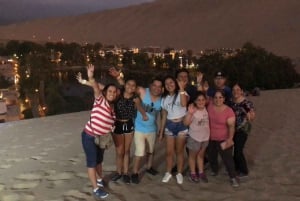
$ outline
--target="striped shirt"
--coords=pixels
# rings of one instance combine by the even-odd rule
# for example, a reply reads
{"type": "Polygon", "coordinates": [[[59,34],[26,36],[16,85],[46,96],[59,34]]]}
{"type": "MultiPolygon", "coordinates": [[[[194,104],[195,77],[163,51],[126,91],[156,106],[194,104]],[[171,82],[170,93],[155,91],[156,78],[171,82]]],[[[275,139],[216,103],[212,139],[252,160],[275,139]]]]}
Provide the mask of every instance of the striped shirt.
{"type": "Polygon", "coordinates": [[[96,99],[95,99],[91,113],[90,119],[85,126],[85,131],[87,134],[94,135],[104,135],[112,131],[115,119],[115,115],[113,110],[106,99],[101,94],[101,96],[96,99]]]}

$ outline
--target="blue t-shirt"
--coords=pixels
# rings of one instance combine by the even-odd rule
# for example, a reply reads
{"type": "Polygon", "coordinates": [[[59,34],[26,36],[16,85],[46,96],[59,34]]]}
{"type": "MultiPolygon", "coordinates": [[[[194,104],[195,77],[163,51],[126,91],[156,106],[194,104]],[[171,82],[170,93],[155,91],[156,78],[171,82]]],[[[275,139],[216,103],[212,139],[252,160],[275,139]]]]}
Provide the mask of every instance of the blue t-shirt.
{"type": "Polygon", "coordinates": [[[161,98],[158,99],[154,102],[151,101],[151,98],[149,88],[146,88],[146,92],[144,97],[142,101],[142,106],[146,112],[148,119],[147,121],[144,121],[140,112],[138,110],[137,115],[135,121],[135,131],[141,132],[144,133],[152,133],[157,131],[156,118],[161,109],[161,98]]]}

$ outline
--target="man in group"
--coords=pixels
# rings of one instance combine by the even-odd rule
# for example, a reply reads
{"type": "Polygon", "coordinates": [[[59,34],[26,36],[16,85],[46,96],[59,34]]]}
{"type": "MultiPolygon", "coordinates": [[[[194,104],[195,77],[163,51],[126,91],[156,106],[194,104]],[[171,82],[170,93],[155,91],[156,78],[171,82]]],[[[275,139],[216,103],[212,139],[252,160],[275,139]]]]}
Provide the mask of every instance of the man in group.
{"type": "Polygon", "coordinates": [[[131,177],[132,183],[138,184],[140,180],[139,175],[140,163],[143,156],[147,153],[147,168],[146,172],[152,175],[155,175],[159,173],[153,168],[153,157],[156,138],[158,132],[160,128],[160,120],[161,102],[161,98],[163,83],[159,78],[154,78],[151,82],[149,88],[145,88],[141,87],[138,88],[138,93],[142,101],[142,104],[146,113],[148,117],[147,121],[143,120],[141,113],[137,111],[137,115],[135,121],[135,131],[134,135],[135,151],[135,155],[133,168],[133,172],[131,177]]]}
{"type": "Polygon", "coordinates": [[[219,71],[218,70],[215,74],[214,81],[214,87],[209,87],[209,88],[207,92],[207,96],[211,98],[213,97],[216,90],[223,90],[225,94],[225,103],[227,106],[232,97],[232,92],[230,87],[226,86],[226,77],[224,73],[225,72],[219,71]]]}
{"type": "Polygon", "coordinates": [[[182,68],[178,70],[177,70],[175,74],[176,79],[180,81],[182,81],[186,84],[185,86],[185,90],[189,96],[189,102],[193,102],[196,97],[197,93],[197,88],[189,83],[190,81],[189,75],[189,71],[187,69],[183,68],[182,68]]]}

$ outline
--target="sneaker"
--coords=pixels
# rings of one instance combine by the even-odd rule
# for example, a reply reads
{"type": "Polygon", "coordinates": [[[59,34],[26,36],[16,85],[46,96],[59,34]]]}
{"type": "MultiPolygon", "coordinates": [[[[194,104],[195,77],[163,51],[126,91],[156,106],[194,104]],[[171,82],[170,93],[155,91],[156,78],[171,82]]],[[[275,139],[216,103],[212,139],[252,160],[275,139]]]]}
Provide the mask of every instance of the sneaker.
{"type": "Polygon", "coordinates": [[[132,174],[131,177],[131,179],[132,183],[137,184],[139,183],[139,176],[136,172],[136,174],[132,174]]]}
{"type": "Polygon", "coordinates": [[[127,184],[130,184],[131,182],[130,176],[128,174],[124,174],[126,175],[123,175],[123,182],[127,184]]]}
{"type": "Polygon", "coordinates": [[[95,191],[97,192],[93,192],[94,197],[97,199],[102,199],[106,198],[109,194],[108,193],[104,191],[99,188],[95,191]]]}
{"type": "Polygon", "coordinates": [[[97,186],[100,187],[104,187],[104,183],[103,179],[99,180],[101,179],[97,179],[97,186]]]}
{"type": "Polygon", "coordinates": [[[197,174],[193,173],[192,175],[191,173],[189,177],[190,181],[197,183],[199,182],[199,179],[197,174]]]}
{"type": "Polygon", "coordinates": [[[158,174],[158,171],[152,168],[152,167],[148,169],[147,168],[146,172],[154,176],[158,174]]]}
{"type": "Polygon", "coordinates": [[[162,182],[166,183],[169,182],[169,181],[172,177],[172,175],[168,172],[166,172],[162,180],[162,182]]]}
{"type": "Polygon", "coordinates": [[[117,173],[111,178],[111,181],[115,182],[121,178],[123,176],[121,174],[117,173]]]}
{"type": "Polygon", "coordinates": [[[237,178],[231,178],[230,181],[232,187],[239,187],[239,182],[237,178]]]}
{"type": "Polygon", "coordinates": [[[176,176],[177,182],[178,184],[182,184],[183,182],[183,175],[180,173],[179,172],[176,176]]]}
{"type": "Polygon", "coordinates": [[[208,180],[205,174],[206,173],[199,173],[199,178],[202,182],[207,183],[208,183],[208,180]]]}

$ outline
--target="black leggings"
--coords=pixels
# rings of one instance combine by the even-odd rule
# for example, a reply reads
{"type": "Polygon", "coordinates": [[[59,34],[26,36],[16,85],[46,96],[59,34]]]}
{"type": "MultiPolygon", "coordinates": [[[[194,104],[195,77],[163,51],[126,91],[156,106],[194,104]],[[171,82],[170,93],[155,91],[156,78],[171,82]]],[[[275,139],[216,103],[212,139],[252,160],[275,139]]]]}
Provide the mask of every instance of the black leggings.
{"type": "Polygon", "coordinates": [[[208,159],[210,163],[211,168],[213,172],[218,173],[219,166],[218,165],[218,153],[219,153],[226,168],[230,178],[232,178],[236,177],[236,173],[233,159],[232,155],[233,147],[228,148],[224,150],[222,150],[220,145],[221,141],[217,141],[211,140],[209,141],[208,152],[208,159]]]}
{"type": "Polygon", "coordinates": [[[233,155],[236,171],[243,174],[248,174],[248,171],[247,162],[244,155],[243,150],[248,137],[248,134],[244,132],[240,131],[237,131],[234,136],[234,155],[233,155]]]}

